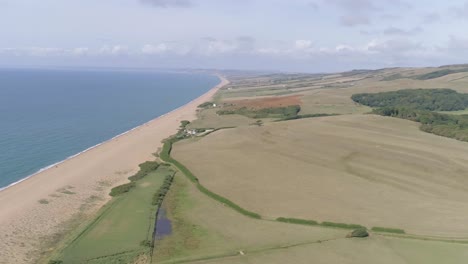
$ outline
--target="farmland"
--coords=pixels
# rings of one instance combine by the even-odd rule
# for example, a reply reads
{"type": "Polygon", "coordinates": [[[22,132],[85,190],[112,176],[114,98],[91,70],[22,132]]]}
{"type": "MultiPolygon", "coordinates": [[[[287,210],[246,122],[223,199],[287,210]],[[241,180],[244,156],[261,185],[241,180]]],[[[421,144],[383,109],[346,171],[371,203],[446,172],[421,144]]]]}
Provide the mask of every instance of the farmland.
{"type": "Polygon", "coordinates": [[[385,236],[378,233],[373,233],[370,238],[362,239],[358,238],[352,239],[345,237],[349,230],[345,229],[304,224],[281,223],[265,219],[260,220],[247,217],[242,215],[198,191],[194,184],[188,178],[181,174],[177,174],[176,180],[167,197],[166,205],[174,226],[174,233],[170,236],[163,239],[158,245],[153,259],[154,263],[310,263],[311,259],[316,263],[458,263],[467,257],[468,246],[465,241],[444,242],[401,237],[385,236]]]}
{"type": "Polygon", "coordinates": [[[408,121],[370,115],[347,115],[264,124],[261,128],[252,126],[219,131],[199,140],[180,142],[174,146],[173,156],[189,168],[207,188],[222,194],[246,208],[269,218],[285,217],[360,224],[366,226],[399,227],[410,233],[455,237],[468,237],[468,230],[464,222],[468,208],[464,201],[468,198],[468,165],[468,145],[455,140],[440,137],[419,131],[417,124],[408,121]],[[443,208],[444,214],[438,213],[443,208]]]}
{"type": "Polygon", "coordinates": [[[468,229],[466,225],[468,192],[468,143],[423,132],[417,122],[371,114],[372,108],[353,101],[351,97],[356,94],[405,90],[403,94],[424,93],[429,96],[433,91],[413,91],[407,89],[427,89],[448,88],[463,94],[468,92],[468,74],[462,66],[436,68],[401,68],[318,75],[296,74],[276,74],[260,76],[244,74],[230,76],[231,84],[219,91],[215,98],[216,106],[199,110],[198,119],[187,126],[195,128],[226,128],[203,136],[184,139],[173,144],[170,155],[175,162],[183,167],[183,173],[179,174],[167,200],[168,214],[174,225],[174,234],[162,240],[154,257],[157,263],[311,263],[428,263],[460,263],[468,258],[468,229]],[[366,238],[345,238],[351,231],[365,225],[371,236],[366,238]],[[285,109],[294,106],[300,107],[300,112],[291,114],[285,109]],[[312,117],[294,120],[287,117],[312,117]]]}

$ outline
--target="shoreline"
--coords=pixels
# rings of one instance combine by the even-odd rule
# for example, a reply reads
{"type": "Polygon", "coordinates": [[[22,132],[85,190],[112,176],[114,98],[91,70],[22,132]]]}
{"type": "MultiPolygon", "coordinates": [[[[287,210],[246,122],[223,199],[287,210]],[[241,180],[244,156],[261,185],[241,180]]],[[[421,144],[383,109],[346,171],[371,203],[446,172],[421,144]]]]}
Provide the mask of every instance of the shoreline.
{"type": "Polygon", "coordinates": [[[68,231],[67,225],[79,215],[91,216],[110,200],[109,192],[112,187],[127,182],[129,176],[133,175],[138,169],[138,165],[145,161],[154,159],[153,155],[162,145],[161,141],[175,133],[179,127],[181,120],[195,120],[198,105],[211,99],[219,89],[230,82],[217,73],[220,82],[200,96],[181,106],[140,125],[84,150],[63,160],[43,168],[31,175],[0,189],[0,246],[4,249],[0,254],[0,263],[27,263],[36,262],[45,251],[50,252],[53,237],[63,235],[68,231]]]}
{"type": "Polygon", "coordinates": [[[203,94],[196,98],[168,112],[154,118],[148,121],[130,129],[97,144],[87,148],[84,150],[70,156],[69,156],[64,159],[47,166],[43,167],[39,169],[35,172],[29,175],[28,175],[21,179],[9,184],[6,186],[0,188],[0,192],[7,190],[7,189],[27,180],[39,174],[65,162],[87,152],[104,144],[132,132],[133,131],[152,122],[157,121],[158,119],[168,115],[190,104],[207,93],[219,86],[220,89],[223,85],[222,84],[225,79],[222,76],[215,74],[220,80],[220,82],[212,88],[207,91],[203,94]]]}

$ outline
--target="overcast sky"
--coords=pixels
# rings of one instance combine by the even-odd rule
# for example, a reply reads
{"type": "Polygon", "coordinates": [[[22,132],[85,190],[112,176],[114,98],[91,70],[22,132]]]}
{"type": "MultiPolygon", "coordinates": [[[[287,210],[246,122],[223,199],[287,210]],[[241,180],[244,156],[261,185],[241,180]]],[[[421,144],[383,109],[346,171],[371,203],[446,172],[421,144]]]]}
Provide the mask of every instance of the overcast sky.
{"type": "Polygon", "coordinates": [[[0,66],[62,66],[204,68],[278,70],[288,71],[323,72],[348,70],[352,69],[468,63],[468,0],[437,1],[433,0],[100,0],[0,0],[0,66]]]}

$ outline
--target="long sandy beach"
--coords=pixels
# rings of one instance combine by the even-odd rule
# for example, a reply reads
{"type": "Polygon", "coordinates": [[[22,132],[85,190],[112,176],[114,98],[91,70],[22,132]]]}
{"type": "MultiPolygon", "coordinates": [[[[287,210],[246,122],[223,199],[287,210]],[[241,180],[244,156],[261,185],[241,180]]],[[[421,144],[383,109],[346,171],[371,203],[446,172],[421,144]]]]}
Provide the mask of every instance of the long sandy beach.
{"type": "Polygon", "coordinates": [[[199,104],[210,100],[217,90],[229,82],[220,76],[221,82],[216,87],[189,103],[179,108],[85,152],[37,174],[19,183],[0,192],[0,263],[36,263],[45,250],[52,250],[55,242],[60,239],[67,230],[81,220],[91,216],[110,199],[109,190],[114,186],[126,182],[128,177],[135,173],[138,169],[138,164],[148,160],[155,160],[154,154],[162,145],[161,141],[176,132],[182,120],[192,120],[196,118],[196,111],[199,104]]]}

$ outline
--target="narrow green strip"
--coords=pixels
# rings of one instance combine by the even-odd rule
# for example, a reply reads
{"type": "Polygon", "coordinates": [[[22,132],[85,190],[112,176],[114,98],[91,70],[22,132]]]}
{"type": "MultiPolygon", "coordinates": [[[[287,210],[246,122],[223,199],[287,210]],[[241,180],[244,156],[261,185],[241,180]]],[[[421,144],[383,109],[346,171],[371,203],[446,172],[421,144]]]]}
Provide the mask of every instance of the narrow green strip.
{"type": "Polygon", "coordinates": [[[372,229],[370,230],[377,232],[383,232],[399,234],[403,234],[407,233],[402,229],[394,228],[376,227],[372,227],[372,229]]]}

